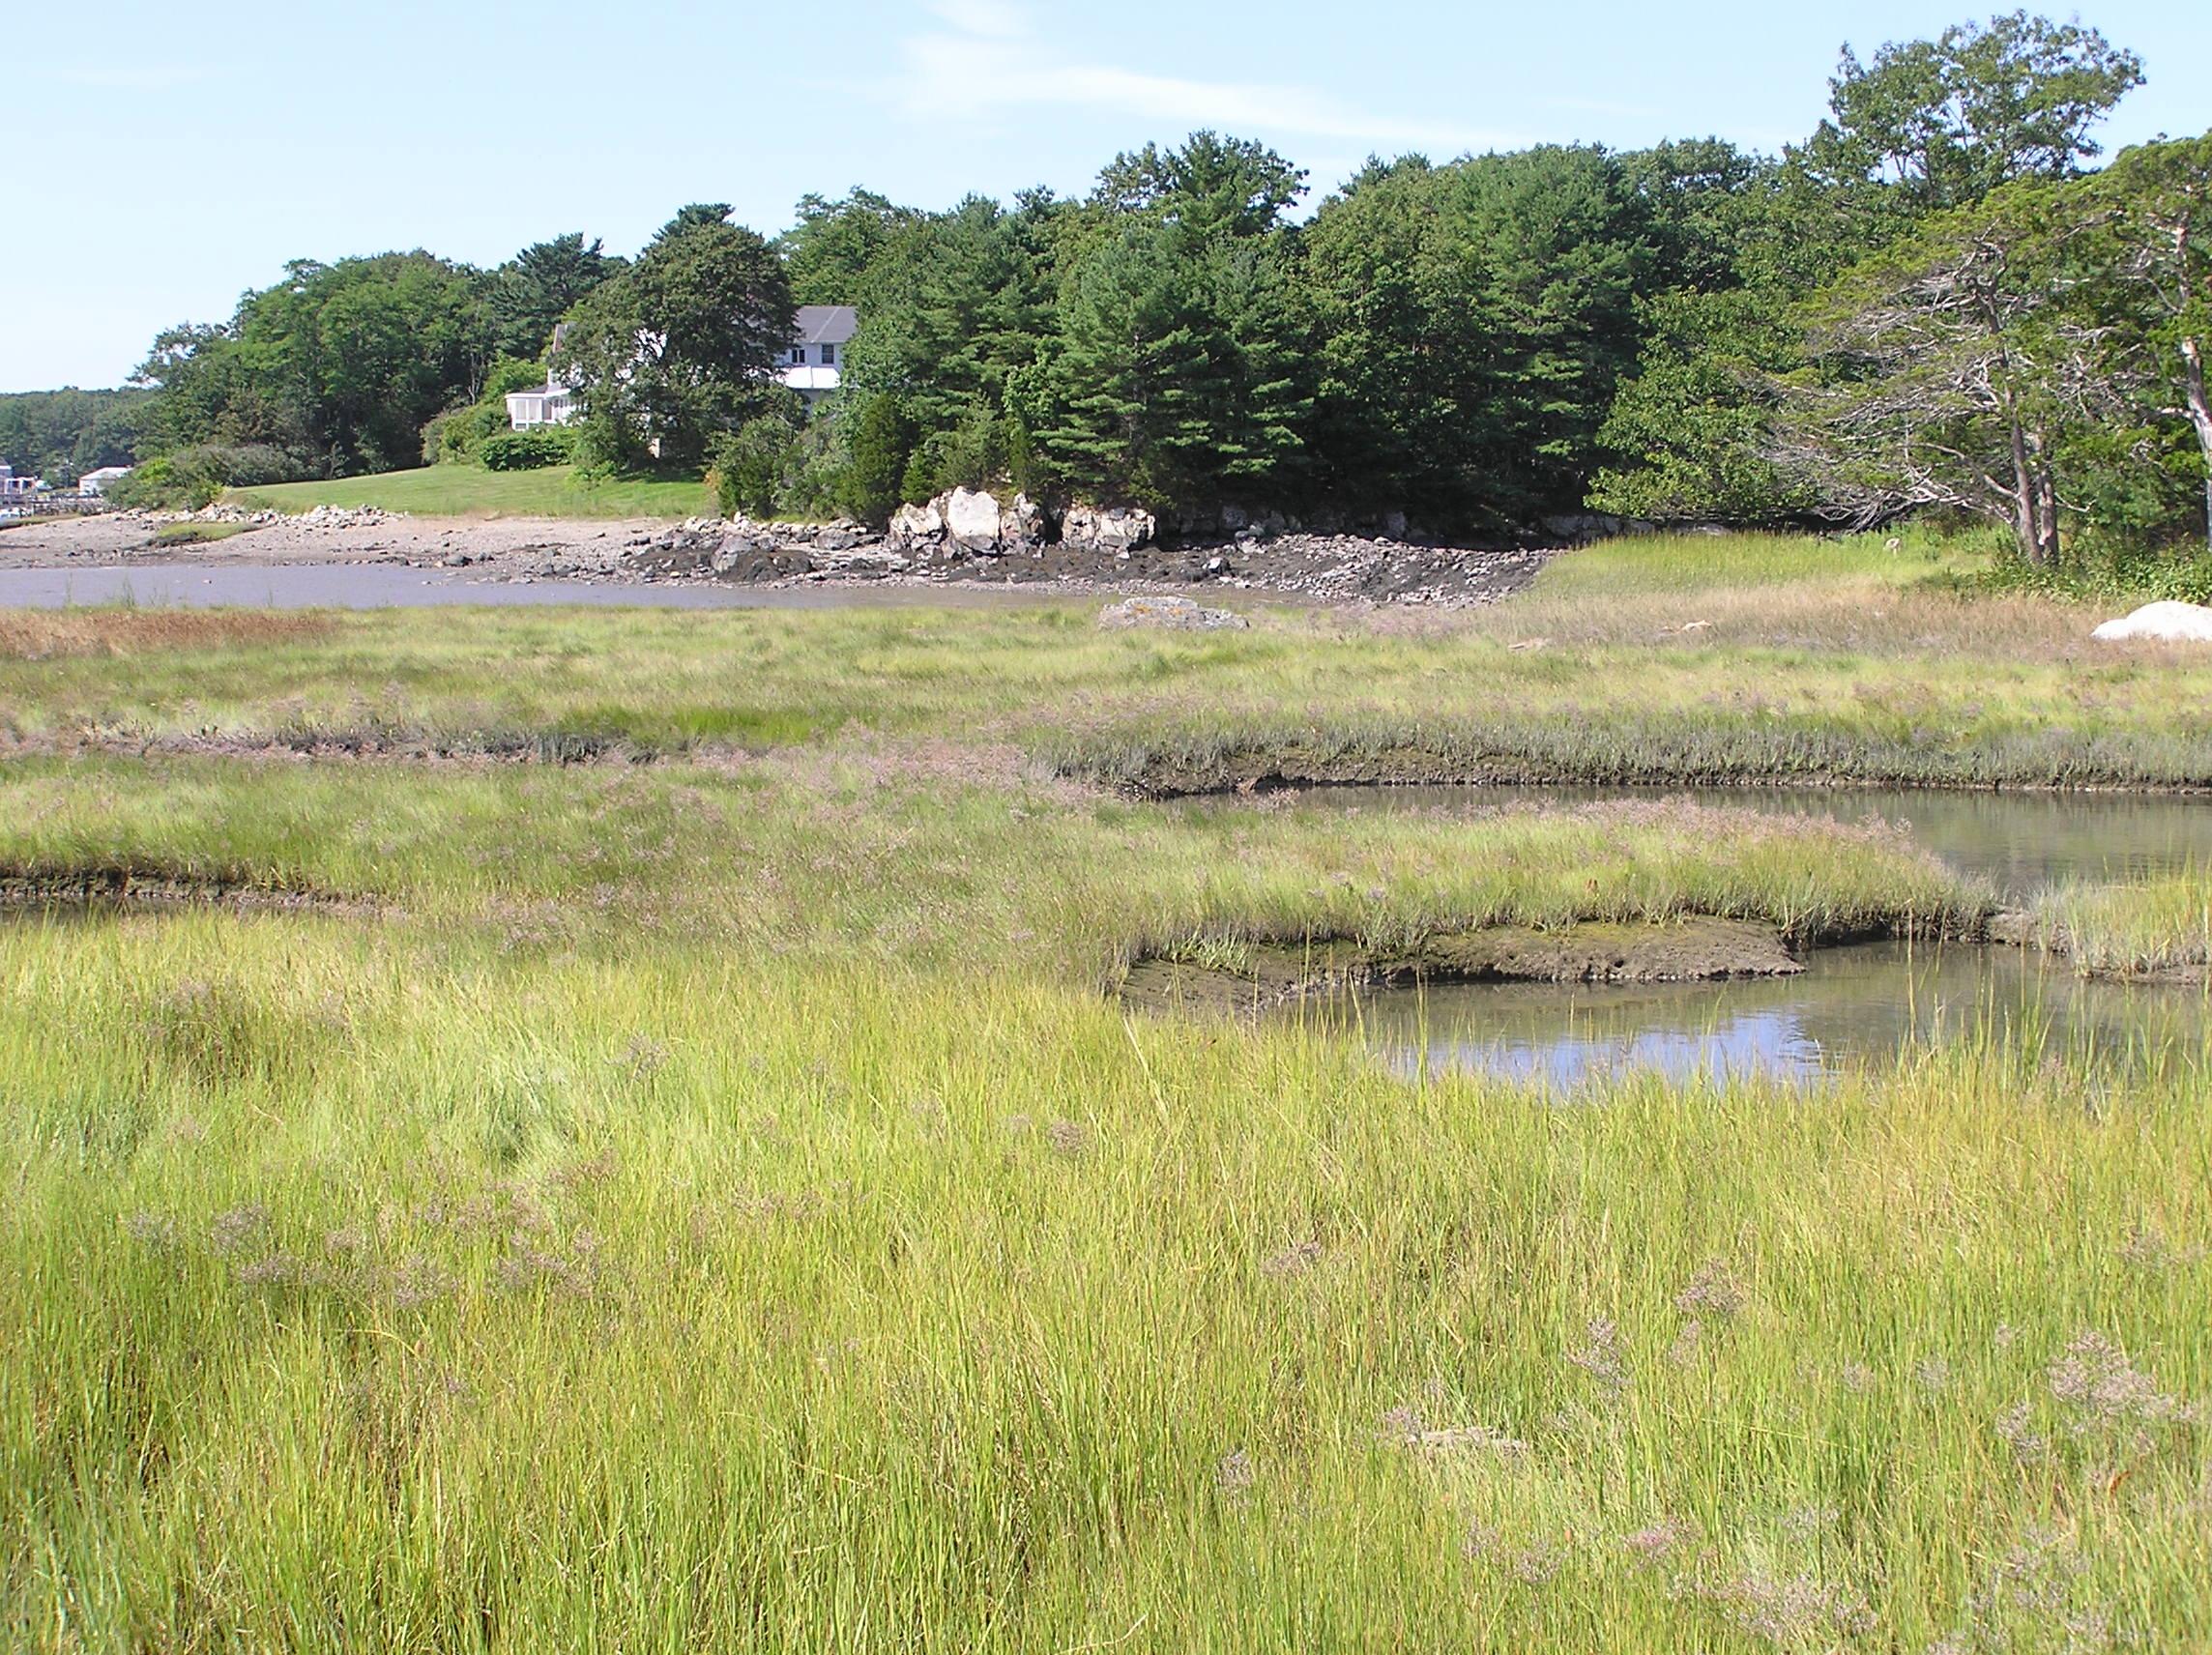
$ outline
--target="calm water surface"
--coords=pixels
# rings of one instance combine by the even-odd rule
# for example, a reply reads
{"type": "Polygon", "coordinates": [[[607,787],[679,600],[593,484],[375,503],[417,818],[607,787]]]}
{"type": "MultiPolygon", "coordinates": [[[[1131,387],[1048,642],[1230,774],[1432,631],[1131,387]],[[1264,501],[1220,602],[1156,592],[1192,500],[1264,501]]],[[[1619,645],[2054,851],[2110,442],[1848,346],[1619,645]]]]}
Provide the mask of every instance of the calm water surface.
{"type": "MultiPolygon", "coordinates": [[[[1818,951],[1799,977],[1664,985],[1471,985],[1383,991],[1281,1015],[1328,1019],[1354,1031],[1403,1073],[1471,1068],[1565,1091],[1626,1072],[1654,1071],[1679,1082],[1751,1075],[1810,1083],[1947,1042],[1997,1045],[2036,1061],[2053,1060],[2122,1071],[2201,1069],[2209,1056],[2206,990],[2083,981],[2031,950],[1885,943],[1818,951]]],[[[1987,877],[2010,903],[2063,878],[2122,881],[2212,862],[2212,799],[2141,796],[1962,794],[1883,790],[1703,789],[1692,794],[1700,802],[1855,824],[1878,816],[1957,867],[1987,877]]],[[[1475,812],[1521,804],[1684,797],[1680,790],[1523,788],[1316,789],[1295,806],[1324,810],[1475,812]]]]}
{"type": "Polygon", "coordinates": [[[1065,591],[1010,584],[1004,587],[905,585],[755,587],[704,583],[631,584],[555,579],[506,581],[473,577],[459,570],[373,564],[238,565],[140,564],[126,567],[0,569],[0,607],[50,608],[126,602],[152,607],[405,608],[459,605],[811,609],[863,606],[969,606],[1067,598],[1065,591]]]}
{"type": "Polygon", "coordinates": [[[2205,1053],[2206,997],[2203,989],[2083,982],[2027,950],[1884,943],[1821,951],[1800,977],[1709,983],[1641,985],[1479,985],[1382,992],[1319,1013],[1355,1029],[1402,1072],[1477,1069],[1563,1090],[1638,1070],[1655,1070],[1675,1081],[1757,1076],[1807,1083],[1946,1043],[1989,1044],[2037,1062],[2051,1060],[2135,1072],[2201,1067],[2205,1053]]]}

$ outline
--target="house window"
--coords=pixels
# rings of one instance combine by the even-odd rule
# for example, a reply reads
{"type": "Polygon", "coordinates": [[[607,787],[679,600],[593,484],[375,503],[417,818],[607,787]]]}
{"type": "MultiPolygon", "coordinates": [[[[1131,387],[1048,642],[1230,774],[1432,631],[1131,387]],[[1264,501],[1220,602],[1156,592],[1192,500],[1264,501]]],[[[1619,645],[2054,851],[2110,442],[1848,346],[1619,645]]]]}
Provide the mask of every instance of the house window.
{"type": "Polygon", "coordinates": [[[828,366],[835,364],[836,357],[835,346],[831,344],[824,344],[821,348],[821,364],[828,366]]]}

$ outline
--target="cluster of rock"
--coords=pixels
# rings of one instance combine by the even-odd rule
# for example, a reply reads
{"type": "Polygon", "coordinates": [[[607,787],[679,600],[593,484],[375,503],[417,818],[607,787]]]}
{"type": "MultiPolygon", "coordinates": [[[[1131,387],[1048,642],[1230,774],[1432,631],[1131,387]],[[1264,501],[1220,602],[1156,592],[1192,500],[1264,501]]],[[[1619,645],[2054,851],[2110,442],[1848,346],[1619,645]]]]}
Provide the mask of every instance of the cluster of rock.
{"type": "Polygon", "coordinates": [[[1137,595],[1108,606],[1100,614],[1099,624],[1109,627],[1153,626],[1180,630],[1207,630],[1245,628],[1250,622],[1233,611],[1202,606],[1190,599],[1175,596],[1137,595]]]}
{"type": "Polygon", "coordinates": [[[732,519],[695,518],[658,534],[632,538],[626,549],[633,565],[648,575],[701,575],[725,580],[755,581],[809,576],[899,574],[909,566],[907,558],[888,551],[881,535],[848,518],[826,524],[758,523],[742,514],[732,519]]]}
{"type": "Polygon", "coordinates": [[[956,488],[921,505],[903,505],[891,519],[886,542],[889,547],[917,561],[1036,554],[1048,545],[1121,559],[1156,539],[1157,520],[1150,513],[1136,508],[1077,507],[1066,511],[1056,529],[1041,507],[1023,493],[1004,505],[988,491],[956,488]]]}
{"type": "MultiPolygon", "coordinates": [[[[1211,538],[1193,538],[1140,509],[1073,507],[1055,519],[1023,494],[1004,502],[986,490],[954,489],[926,503],[901,507],[883,533],[850,520],[811,525],[701,518],[629,540],[623,556],[627,574],[648,579],[707,579],[738,583],[868,578],[1069,583],[1127,588],[1203,584],[1340,601],[1461,605],[1489,602],[1527,583],[1549,553],[1526,546],[1471,548],[1418,544],[1392,537],[1293,530],[1281,514],[1221,510],[1211,538]]],[[[1147,624],[1228,624],[1220,621],[1163,620],[1164,612],[1132,618],[1147,624]]]]}
{"type": "Polygon", "coordinates": [[[261,526],[285,520],[284,513],[269,510],[248,511],[233,506],[216,504],[193,511],[168,510],[141,508],[127,508],[111,513],[113,520],[158,528],[189,523],[212,523],[261,526]]]}
{"type": "Polygon", "coordinates": [[[395,521],[405,521],[411,514],[404,512],[394,512],[368,506],[351,508],[326,505],[317,507],[289,520],[295,528],[335,530],[377,526],[395,521]]]}
{"type": "Polygon", "coordinates": [[[303,513],[289,514],[272,509],[249,509],[218,502],[190,512],[131,508],[114,514],[117,520],[161,527],[187,523],[203,523],[262,527],[277,524],[309,531],[352,529],[406,520],[410,514],[365,506],[349,508],[327,505],[317,506],[303,513]]]}

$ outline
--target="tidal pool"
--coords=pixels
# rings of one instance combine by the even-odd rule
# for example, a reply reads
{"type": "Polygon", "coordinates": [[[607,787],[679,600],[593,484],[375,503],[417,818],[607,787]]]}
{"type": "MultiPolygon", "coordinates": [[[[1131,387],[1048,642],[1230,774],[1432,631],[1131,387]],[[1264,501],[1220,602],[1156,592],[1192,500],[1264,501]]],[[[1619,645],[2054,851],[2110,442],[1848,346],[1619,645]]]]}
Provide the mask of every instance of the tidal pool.
{"type": "Polygon", "coordinates": [[[2200,1067],[2205,1056],[2207,996],[2202,988],[2083,981],[2039,953],[2017,948],[1880,943],[1821,950],[1798,976],[1669,984],[1499,984],[1388,990],[1281,1014],[1319,1018],[1358,1034],[1405,1074],[1471,1068],[1565,1091],[1640,1069],[1681,1082],[1749,1077],[1813,1082],[1947,1043],[1993,1047],[2029,1064],[2050,1061],[2139,1073],[2200,1067]]]}
{"type": "MultiPolygon", "coordinates": [[[[2205,988],[2085,981],[2039,951],[1998,946],[1882,943],[1816,950],[1802,975],[1673,984],[1476,984],[1380,990],[1284,1009],[1275,1016],[1317,1020],[1359,1036],[1403,1073],[1472,1069],[1565,1091],[1625,1073],[1651,1070],[1678,1083],[1749,1076],[1811,1083],[1939,1045],[1986,1045],[2028,1062],[2055,1061],[2134,1073],[2205,1066],[2212,997],[2205,988]]],[[[2067,878],[2116,883],[2212,862],[2212,798],[2113,794],[2004,794],[1863,789],[1421,788],[1324,788],[1301,794],[1291,809],[1479,812],[1511,806],[1676,798],[1771,814],[1859,823],[1877,816],[1958,868],[1987,878],[2007,904],[2067,878]]]]}

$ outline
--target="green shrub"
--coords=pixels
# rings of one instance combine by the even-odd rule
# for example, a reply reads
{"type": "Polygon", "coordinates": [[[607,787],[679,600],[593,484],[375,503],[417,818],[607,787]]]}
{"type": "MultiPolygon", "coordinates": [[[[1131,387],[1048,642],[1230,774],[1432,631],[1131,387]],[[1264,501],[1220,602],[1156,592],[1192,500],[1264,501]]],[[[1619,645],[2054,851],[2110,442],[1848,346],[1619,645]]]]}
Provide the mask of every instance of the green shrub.
{"type": "Polygon", "coordinates": [[[228,487],[256,486],[300,480],[311,475],[311,469],[292,452],[265,444],[221,445],[206,444],[180,450],[142,463],[110,491],[110,498],[125,507],[195,509],[210,504],[228,487]]]}
{"type": "Polygon", "coordinates": [[[441,416],[426,428],[423,456],[426,463],[469,463],[478,460],[482,444],[489,438],[509,432],[510,425],[503,395],[499,400],[481,402],[441,416]]]}
{"type": "Polygon", "coordinates": [[[777,510],[786,470],[795,457],[798,431],[789,420],[777,414],[753,418],[734,432],[715,440],[711,452],[711,475],[721,511],[728,517],[742,513],[762,519],[777,510]]]}
{"type": "Polygon", "coordinates": [[[574,435],[565,427],[545,426],[517,431],[506,431],[488,435],[477,445],[477,457],[486,470],[498,472],[541,469],[568,462],[575,453],[574,435]]]}
{"type": "Polygon", "coordinates": [[[136,508],[160,508],[183,503],[181,483],[170,456],[160,455],[141,462],[129,474],[108,486],[104,498],[121,507],[136,508]]]}
{"type": "Polygon", "coordinates": [[[502,357],[496,361],[487,372],[480,402],[504,406],[504,397],[510,392],[538,388],[547,384],[547,365],[541,361],[502,357]]]}
{"type": "Polygon", "coordinates": [[[2064,559],[2053,566],[2033,566],[2012,553],[1994,558],[1987,568],[1937,578],[1934,584],[1970,593],[2022,593],[2071,600],[2114,604],[2172,600],[2201,604],[2212,603],[2212,557],[2199,542],[2161,548],[2110,535],[2084,533],[2069,545],[2064,559]]]}
{"type": "MultiPolygon", "coordinates": [[[[445,411],[424,426],[422,455],[424,464],[478,462],[483,442],[511,428],[505,400],[510,392],[538,388],[546,383],[547,369],[544,363],[501,357],[490,368],[477,401],[445,411]]],[[[528,469],[510,466],[496,466],[491,469],[528,469]]]]}
{"type": "Polygon", "coordinates": [[[1008,421],[984,404],[972,406],[955,425],[930,433],[913,451],[901,480],[905,500],[922,502],[952,487],[985,488],[1007,477],[1009,466],[1008,421]]]}
{"type": "Polygon", "coordinates": [[[855,518],[881,526],[902,502],[902,484],[917,436],[917,423],[895,396],[874,395],[860,402],[850,414],[849,460],[838,482],[839,505],[855,518]]]}

